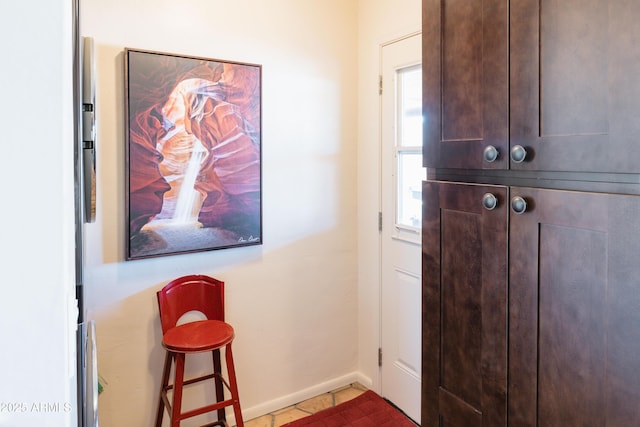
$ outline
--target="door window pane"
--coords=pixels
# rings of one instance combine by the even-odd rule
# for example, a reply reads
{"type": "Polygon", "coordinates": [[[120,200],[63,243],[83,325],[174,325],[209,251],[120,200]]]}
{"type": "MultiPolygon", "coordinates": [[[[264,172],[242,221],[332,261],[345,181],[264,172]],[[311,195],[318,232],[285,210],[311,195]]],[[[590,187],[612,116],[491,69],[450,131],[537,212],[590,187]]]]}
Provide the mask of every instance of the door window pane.
{"type": "Polygon", "coordinates": [[[397,71],[397,106],[396,175],[396,226],[408,227],[417,229],[421,228],[422,212],[422,198],[421,193],[422,181],[426,179],[426,170],[422,166],[422,80],[421,65],[401,69],[397,71]]]}
{"type": "Polygon", "coordinates": [[[425,170],[422,166],[422,157],[421,153],[409,152],[401,152],[398,153],[398,184],[397,193],[398,197],[397,216],[397,224],[417,228],[421,227],[422,213],[422,198],[421,194],[422,182],[425,178],[425,170]]]}
{"type": "Polygon", "coordinates": [[[421,66],[415,66],[399,70],[398,75],[399,115],[398,119],[399,129],[399,136],[398,145],[404,147],[415,147],[422,146],[422,79],[421,66]]]}

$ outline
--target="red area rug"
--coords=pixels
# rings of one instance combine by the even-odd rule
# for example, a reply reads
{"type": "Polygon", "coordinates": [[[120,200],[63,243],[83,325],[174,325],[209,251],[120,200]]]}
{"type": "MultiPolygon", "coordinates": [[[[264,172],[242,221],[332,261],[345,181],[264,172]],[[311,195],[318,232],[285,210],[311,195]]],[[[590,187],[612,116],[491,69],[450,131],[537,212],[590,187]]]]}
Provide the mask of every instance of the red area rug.
{"type": "Polygon", "coordinates": [[[333,407],[293,422],[284,425],[283,427],[417,427],[414,423],[402,413],[374,392],[370,390],[353,399],[333,407]]]}

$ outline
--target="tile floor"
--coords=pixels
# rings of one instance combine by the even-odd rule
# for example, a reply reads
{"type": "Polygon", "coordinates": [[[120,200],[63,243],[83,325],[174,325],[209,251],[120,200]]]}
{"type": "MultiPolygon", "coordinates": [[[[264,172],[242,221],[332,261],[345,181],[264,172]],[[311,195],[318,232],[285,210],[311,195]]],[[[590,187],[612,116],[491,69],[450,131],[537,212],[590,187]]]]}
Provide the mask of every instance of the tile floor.
{"type": "Polygon", "coordinates": [[[345,386],[304,401],[297,404],[245,422],[245,427],[279,427],[287,423],[307,416],[315,413],[321,410],[329,408],[346,401],[353,399],[368,390],[357,382],[350,385],[345,386]]]}

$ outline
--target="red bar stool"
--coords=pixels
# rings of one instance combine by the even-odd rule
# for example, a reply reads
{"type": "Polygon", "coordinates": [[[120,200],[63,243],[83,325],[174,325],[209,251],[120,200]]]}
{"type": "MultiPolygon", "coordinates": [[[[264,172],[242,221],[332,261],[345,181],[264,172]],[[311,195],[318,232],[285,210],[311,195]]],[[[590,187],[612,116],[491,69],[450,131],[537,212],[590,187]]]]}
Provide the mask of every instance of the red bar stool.
{"type": "Polygon", "coordinates": [[[224,282],[202,275],[190,275],[175,279],[157,292],[157,296],[163,335],[163,346],[167,349],[162,379],[155,427],[161,427],[165,408],[169,413],[172,427],[179,427],[182,420],[217,410],[218,420],[203,427],[227,426],[224,407],[233,406],[237,427],[244,427],[241,411],[231,347],[234,336],[234,329],[224,321],[224,282]],[[215,380],[216,403],[181,413],[183,387],[209,379],[215,380]],[[213,358],[213,373],[190,379],[184,379],[185,355],[211,350],[213,358]],[[208,319],[177,325],[178,320],[186,313],[192,311],[201,312],[208,319]],[[228,381],[222,376],[220,354],[222,347],[225,353],[228,381]],[[170,369],[175,362],[174,384],[169,384],[170,369]],[[230,398],[225,400],[223,384],[229,390],[230,398]],[[173,398],[170,404],[167,394],[168,390],[173,390],[173,398]]]}

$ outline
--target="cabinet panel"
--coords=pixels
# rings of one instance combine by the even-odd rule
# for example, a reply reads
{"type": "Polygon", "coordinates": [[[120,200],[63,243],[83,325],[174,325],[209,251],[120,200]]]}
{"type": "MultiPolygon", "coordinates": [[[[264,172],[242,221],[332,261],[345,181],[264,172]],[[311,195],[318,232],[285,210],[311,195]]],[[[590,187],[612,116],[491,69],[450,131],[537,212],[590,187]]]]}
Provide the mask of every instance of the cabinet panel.
{"type": "Polygon", "coordinates": [[[541,2],[543,6],[540,10],[540,44],[539,48],[540,66],[540,133],[543,138],[577,136],[603,136],[609,134],[608,123],[607,87],[608,77],[607,61],[608,17],[608,0],[558,0],[541,2]]]}
{"type": "Polygon", "coordinates": [[[640,124],[635,116],[640,108],[640,82],[637,78],[640,68],[640,29],[636,21],[640,13],[640,2],[633,0],[512,0],[510,11],[510,145],[523,145],[528,153],[524,163],[511,163],[511,169],[551,171],[608,172],[637,173],[640,169],[638,165],[640,124]]]}
{"type": "Polygon", "coordinates": [[[482,376],[481,372],[482,336],[482,288],[477,284],[481,283],[482,272],[481,257],[476,256],[482,252],[481,231],[481,216],[476,212],[461,212],[445,208],[441,215],[441,225],[442,235],[447,237],[442,242],[442,283],[447,285],[441,287],[442,328],[441,332],[442,350],[442,387],[475,408],[481,407],[482,376]],[[459,259],[465,260],[465,268],[459,268],[459,259]]]}
{"type": "Polygon", "coordinates": [[[423,0],[423,77],[424,155],[425,166],[445,168],[501,169],[508,168],[508,0],[469,1],[465,0],[423,0]],[[489,144],[497,148],[499,154],[495,162],[484,161],[483,152],[489,144]]]}
{"type": "Polygon", "coordinates": [[[423,190],[424,199],[423,232],[423,391],[422,426],[493,426],[506,425],[507,289],[507,191],[505,187],[431,182],[425,182],[423,190]],[[492,211],[483,208],[483,195],[490,193],[496,197],[497,205],[492,211]]]}
{"type": "Polygon", "coordinates": [[[456,141],[481,140],[483,135],[482,112],[482,38],[477,36],[482,34],[482,2],[463,2],[447,1],[442,11],[442,41],[443,45],[442,56],[442,140],[451,142],[456,141]]]}
{"type": "Polygon", "coordinates": [[[524,197],[530,208],[522,215],[510,214],[509,330],[509,423],[518,426],[561,425],[625,426],[640,424],[640,359],[630,356],[640,351],[640,268],[632,256],[640,250],[638,240],[630,237],[640,232],[640,197],[522,188],[511,188],[512,195],[524,197]]]}
{"type": "Polygon", "coordinates": [[[539,396],[538,423],[544,425],[599,425],[604,426],[604,414],[599,406],[604,400],[604,374],[606,366],[604,321],[605,315],[606,287],[601,285],[606,282],[607,259],[603,255],[607,253],[607,238],[604,232],[594,230],[544,224],[540,228],[539,298],[538,383],[539,396]]]}

